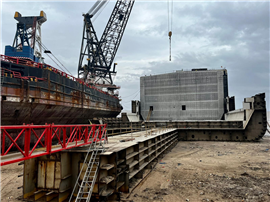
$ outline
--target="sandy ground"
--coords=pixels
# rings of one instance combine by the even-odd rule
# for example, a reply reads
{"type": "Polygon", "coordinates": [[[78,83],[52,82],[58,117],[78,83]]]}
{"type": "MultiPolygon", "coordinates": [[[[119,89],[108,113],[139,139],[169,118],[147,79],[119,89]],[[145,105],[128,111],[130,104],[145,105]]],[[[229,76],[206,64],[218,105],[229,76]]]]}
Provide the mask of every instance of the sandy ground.
{"type": "Polygon", "coordinates": [[[133,202],[156,201],[177,202],[188,201],[192,202],[207,201],[238,201],[236,202],[245,201],[255,202],[266,201],[270,201],[270,137],[268,136],[259,142],[251,143],[229,142],[180,142],[173,148],[171,152],[165,155],[158,163],[151,173],[132,193],[128,199],[135,201],[133,202]]]}
{"type": "MultiPolygon", "coordinates": [[[[270,201],[270,137],[265,137],[259,142],[251,143],[229,142],[180,142],[168,153],[158,163],[154,169],[142,183],[133,191],[128,199],[137,202],[152,201],[178,202],[185,201],[195,202],[204,201],[250,201],[255,202],[266,201],[270,201]]],[[[22,185],[22,177],[16,177],[23,172],[23,166],[16,163],[1,167],[1,201],[18,202],[22,195],[22,189],[16,189],[22,185]]]]}
{"type": "Polygon", "coordinates": [[[23,165],[18,165],[18,163],[14,163],[9,165],[1,166],[1,201],[5,202],[22,201],[17,199],[22,197],[22,188],[18,189],[19,186],[20,188],[23,184],[23,177],[19,177],[17,176],[23,173],[23,165]]]}

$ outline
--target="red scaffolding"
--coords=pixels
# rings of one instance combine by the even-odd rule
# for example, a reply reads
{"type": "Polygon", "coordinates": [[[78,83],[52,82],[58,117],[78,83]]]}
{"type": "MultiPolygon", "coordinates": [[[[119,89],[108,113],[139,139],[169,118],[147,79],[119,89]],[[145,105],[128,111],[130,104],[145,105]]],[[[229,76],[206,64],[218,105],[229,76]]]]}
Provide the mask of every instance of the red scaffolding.
{"type": "Polygon", "coordinates": [[[88,145],[95,141],[107,141],[106,130],[106,124],[88,125],[56,125],[52,124],[44,125],[31,125],[27,125],[11,126],[0,126],[1,134],[1,166],[37,157],[57,152],[64,150],[83,146],[88,145]]]}

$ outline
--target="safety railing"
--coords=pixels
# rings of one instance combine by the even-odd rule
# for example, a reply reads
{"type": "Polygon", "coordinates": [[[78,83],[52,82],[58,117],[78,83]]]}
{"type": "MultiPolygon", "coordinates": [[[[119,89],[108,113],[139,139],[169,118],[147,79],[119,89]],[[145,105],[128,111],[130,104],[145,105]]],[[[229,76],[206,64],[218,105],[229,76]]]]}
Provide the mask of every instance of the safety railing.
{"type": "Polygon", "coordinates": [[[58,125],[51,124],[47,125],[30,125],[8,126],[0,126],[1,134],[1,166],[37,157],[57,152],[64,150],[87,145],[91,144],[92,142],[107,141],[106,129],[107,125],[106,124],[88,125],[58,125]]]}
{"type": "Polygon", "coordinates": [[[19,72],[14,71],[6,69],[7,68],[1,68],[1,74],[3,77],[7,77],[9,75],[11,77],[18,78],[26,80],[32,80],[36,81],[41,80],[45,80],[44,78],[40,78],[33,76],[21,76],[21,73],[19,72]]]}
{"type": "MultiPolygon", "coordinates": [[[[46,69],[47,69],[56,73],[62,76],[70,79],[77,82],[90,88],[92,88],[104,94],[108,95],[117,99],[119,99],[119,98],[115,96],[103,91],[99,89],[94,86],[84,82],[84,81],[79,78],[77,78],[62,71],[47,64],[39,63],[31,61],[31,60],[14,57],[12,57],[4,55],[1,54],[0,57],[2,61],[10,62],[16,64],[22,65],[39,68],[46,69]]],[[[117,86],[117,88],[120,88],[120,86],[117,86]]]]}

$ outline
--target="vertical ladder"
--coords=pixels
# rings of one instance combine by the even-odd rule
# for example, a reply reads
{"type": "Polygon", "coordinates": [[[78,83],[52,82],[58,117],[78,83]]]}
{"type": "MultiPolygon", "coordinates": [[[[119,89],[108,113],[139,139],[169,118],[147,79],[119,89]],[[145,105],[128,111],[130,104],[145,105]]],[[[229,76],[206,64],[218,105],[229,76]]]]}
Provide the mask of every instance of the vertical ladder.
{"type": "Polygon", "coordinates": [[[93,139],[93,141],[89,147],[88,151],[81,169],[74,187],[71,196],[69,200],[69,202],[71,202],[75,190],[78,186],[78,192],[76,197],[75,202],[89,202],[91,198],[92,193],[96,180],[98,173],[98,171],[99,161],[95,161],[97,160],[97,156],[99,152],[102,153],[105,149],[103,146],[101,139],[105,138],[107,134],[105,134],[101,137],[99,142],[97,144],[97,138],[100,131],[98,130],[97,130],[93,139]],[[79,182],[80,177],[84,168],[85,168],[85,164],[87,167],[83,177],[81,184],[79,182]],[[91,152],[91,156],[88,162],[87,161],[90,152],[91,152]],[[96,165],[95,167],[93,166],[96,165]]]}

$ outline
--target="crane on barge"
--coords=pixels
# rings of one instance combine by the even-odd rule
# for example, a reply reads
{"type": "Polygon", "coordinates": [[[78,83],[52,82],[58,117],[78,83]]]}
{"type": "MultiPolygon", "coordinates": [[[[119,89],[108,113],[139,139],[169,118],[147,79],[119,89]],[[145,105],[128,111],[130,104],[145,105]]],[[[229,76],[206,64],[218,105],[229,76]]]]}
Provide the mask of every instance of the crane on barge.
{"type": "Polygon", "coordinates": [[[83,80],[87,83],[98,86],[108,87],[108,90],[113,90],[117,87],[113,84],[112,75],[116,73],[115,69],[116,63],[112,64],[119,46],[132,9],[134,2],[133,0],[117,0],[114,8],[108,22],[99,41],[93,26],[92,19],[106,4],[107,0],[102,1],[97,1],[89,11],[85,14],[83,14],[84,19],[83,34],[79,59],[78,70],[78,77],[83,80]]]}

